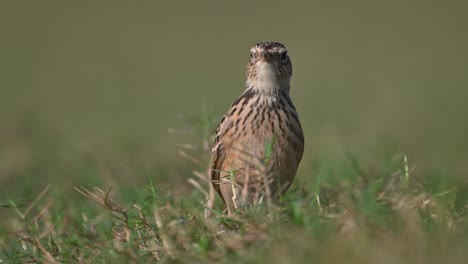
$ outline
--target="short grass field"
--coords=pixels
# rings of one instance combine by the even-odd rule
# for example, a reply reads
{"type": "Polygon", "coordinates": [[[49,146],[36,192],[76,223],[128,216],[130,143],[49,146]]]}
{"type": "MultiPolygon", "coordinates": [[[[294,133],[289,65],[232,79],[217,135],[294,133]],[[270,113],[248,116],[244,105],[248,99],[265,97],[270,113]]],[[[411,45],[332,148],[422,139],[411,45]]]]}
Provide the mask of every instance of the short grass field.
{"type": "MultiPolygon", "coordinates": [[[[204,209],[208,196],[207,168],[209,153],[203,150],[207,142],[201,137],[198,145],[181,144],[178,151],[180,155],[173,166],[189,167],[193,171],[175,179],[166,179],[171,173],[143,165],[129,157],[96,159],[90,146],[84,146],[80,156],[64,157],[45,147],[57,138],[34,134],[32,139],[16,139],[19,145],[40,139],[33,151],[21,155],[32,155],[30,169],[31,180],[12,184],[11,190],[3,190],[0,261],[10,263],[41,262],[53,263],[62,262],[104,263],[109,262],[149,262],[153,261],[201,263],[208,262],[231,262],[306,263],[312,260],[320,262],[371,263],[377,262],[390,263],[463,263],[468,243],[468,183],[461,180],[453,180],[445,171],[433,171],[423,175],[416,173],[416,167],[403,152],[381,158],[379,166],[368,168],[349,152],[342,159],[327,160],[311,166],[311,170],[302,172],[289,191],[278,205],[241,208],[236,216],[228,217],[222,212],[222,205],[219,199],[211,218],[206,218],[204,209]],[[33,178],[33,174],[50,171],[52,167],[63,176],[46,182],[33,178]],[[141,180],[141,184],[121,183],[112,176],[126,173],[141,180]],[[80,179],[64,177],[71,174],[83,175],[80,179]],[[34,163],[33,156],[41,160],[39,164],[34,163]]],[[[122,155],[138,156],[142,149],[126,150],[122,155]]],[[[21,150],[17,147],[10,150],[18,155],[21,150]]],[[[201,125],[203,119],[190,119],[201,125]]]]}
{"type": "Polygon", "coordinates": [[[222,6],[218,2],[177,4],[143,3],[55,3],[0,3],[0,164],[0,263],[423,263],[465,263],[468,256],[468,105],[468,50],[466,6],[448,1],[430,5],[393,1],[387,4],[319,1],[254,3],[240,1],[222,6]],[[243,89],[249,48],[257,42],[272,40],[285,43],[294,66],[291,96],[298,110],[305,134],[305,153],[293,185],[277,206],[263,202],[260,206],[241,208],[232,218],[224,214],[221,200],[217,199],[211,218],[205,216],[208,187],[207,175],[214,130],[221,117],[243,89]]]}

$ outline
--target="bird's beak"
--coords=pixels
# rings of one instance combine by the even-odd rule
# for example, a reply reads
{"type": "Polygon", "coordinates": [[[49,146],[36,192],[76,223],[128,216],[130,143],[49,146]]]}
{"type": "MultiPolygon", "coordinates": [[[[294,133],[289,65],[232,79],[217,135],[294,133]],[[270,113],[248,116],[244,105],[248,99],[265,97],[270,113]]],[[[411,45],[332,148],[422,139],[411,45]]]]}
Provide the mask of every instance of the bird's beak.
{"type": "Polygon", "coordinates": [[[261,60],[267,62],[271,62],[272,58],[271,54],[269,52],[265,51],[264,50],[261,54],[261,60]]]}

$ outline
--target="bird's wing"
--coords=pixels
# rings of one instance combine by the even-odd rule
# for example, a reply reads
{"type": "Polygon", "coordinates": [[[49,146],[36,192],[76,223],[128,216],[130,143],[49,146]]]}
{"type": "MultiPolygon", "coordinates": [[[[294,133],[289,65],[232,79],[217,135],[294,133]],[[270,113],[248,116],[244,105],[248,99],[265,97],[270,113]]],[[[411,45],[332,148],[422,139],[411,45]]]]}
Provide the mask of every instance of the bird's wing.
{"type": "Polygon", "coordinates": [[[242,106],[243,108],[252,97],[253,93],[251,90],[246,90],[231,106],[227,113],[224,115],[219,124],[216,131],[216,136],[214,141],[212,150],[211,167],[211,178],[212,184],[215,190],[223,197],[221,191],[219,183],[221,179],[220,175],[223,168],[223,165],[227,155],[228,155],[227,150],[231,144],[230,140],[224,137],[229,130],[233,128],[234,124],[237,115],[234,113],[238,110],[238,106],[242,101],[242,106]]]}
{"type": "Polygon", "coordinates": [[[222,198],[219,182],[220,182],[220,173],[222,168],[222,164],[224,163],[226,152],[223,145],[222,138],[225,132],[225,116],[221,121],[216,130],[216,136],[213,145],[212,149],[211,166],[211,170],[210,174],[211,178],[211,182],[214,188],[219,194],[222,198]]]}

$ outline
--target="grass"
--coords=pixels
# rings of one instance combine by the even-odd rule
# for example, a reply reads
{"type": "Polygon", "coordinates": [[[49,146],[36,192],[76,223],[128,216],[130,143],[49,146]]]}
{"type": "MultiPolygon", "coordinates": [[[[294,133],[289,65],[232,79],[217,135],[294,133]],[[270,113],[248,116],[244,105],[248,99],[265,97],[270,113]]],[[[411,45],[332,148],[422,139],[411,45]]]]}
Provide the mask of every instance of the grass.
{"type": "MultiPolygon", "coordinates": [[[[265,206],[244,208],[231,218],[223,214],[220,200],[215,204],[214,217],[205,218],[205,205],[208,195],[206,171],[208,157],[207,144],[212,120],[206,115],[200,119],[189,119],[201,139],[199,146],[181,145],[181,164],[192,164],[193,176],[187,180],[194,188],[176,197],[173,191],[160,184],[156,175],[148,175],[147,184],[115,190],[111,186],[82,184],[63,190],[51,184],[33,194],[30,200],[9,198],[2,202],[3,214],[0,243],[0,262],[12,263],[41,262],[53,263],[64,262],[102,263],[111,262],[207,262],[290,263],[294,262],[399,263],[461,263],[466,257],[465,249],[468,244],[468,183],[452,180],[446,172],[439,171],[426,175],[418,175],[414,166],[405,154],[396,154],[381,162],[380,166],[368,169],[351,153],[345,159],[322,162],[304,175],[300,175],[282,201],[282,205],[269,208],[265,206]],[[303,182],[307,178],[313,178],[313,182],[303,182]]],[[[81,171],[93,171],[85,166],[81,171]]]]}

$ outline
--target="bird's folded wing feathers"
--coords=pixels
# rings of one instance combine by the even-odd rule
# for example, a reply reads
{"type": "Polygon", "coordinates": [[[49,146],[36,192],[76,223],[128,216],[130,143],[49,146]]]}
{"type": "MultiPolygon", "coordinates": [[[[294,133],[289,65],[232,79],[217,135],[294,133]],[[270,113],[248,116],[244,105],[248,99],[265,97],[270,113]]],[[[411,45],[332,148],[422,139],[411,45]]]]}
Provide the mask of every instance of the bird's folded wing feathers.
{"type": "Polygon", "coordinates": [[[222,196],[220,186],[219,184],[220,180],[220,171],[225,158],[225,154],[226,154],[221,141],[221,132],[223,124],[223,122],[221,122],[216,130],[216,136],[213,145],[212,149],[211,166],[210,176],[211,178],[211,183],[216,191],[222,196]]]}

